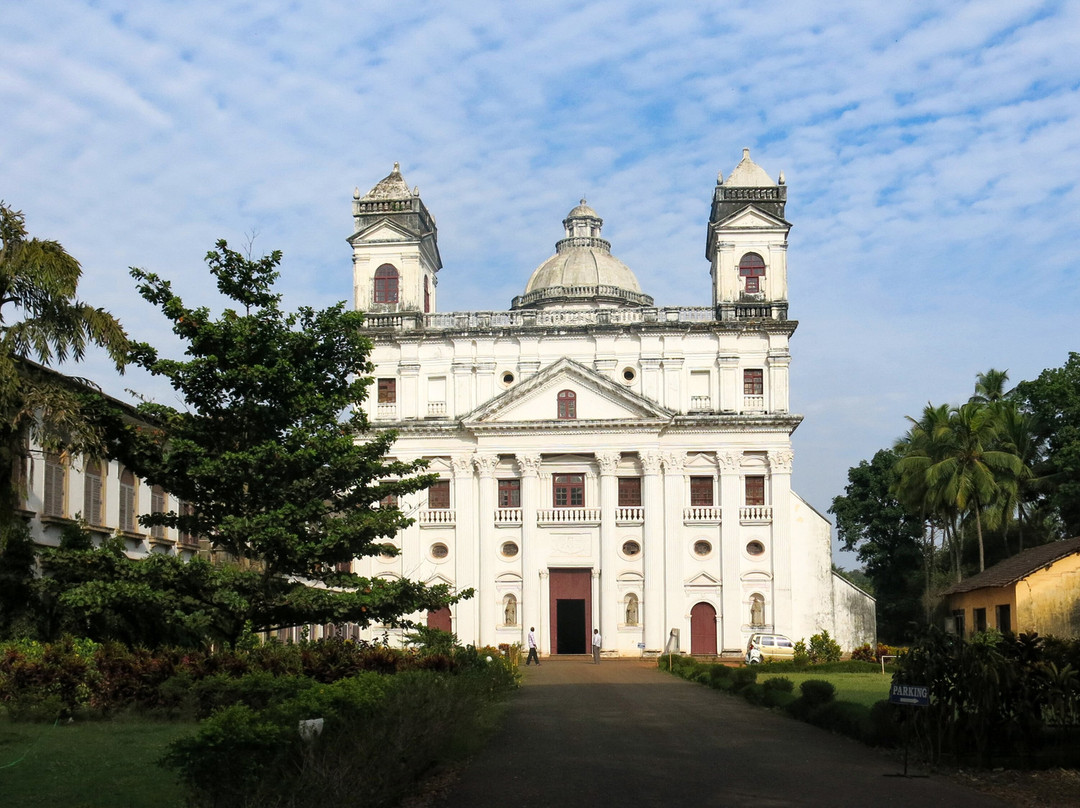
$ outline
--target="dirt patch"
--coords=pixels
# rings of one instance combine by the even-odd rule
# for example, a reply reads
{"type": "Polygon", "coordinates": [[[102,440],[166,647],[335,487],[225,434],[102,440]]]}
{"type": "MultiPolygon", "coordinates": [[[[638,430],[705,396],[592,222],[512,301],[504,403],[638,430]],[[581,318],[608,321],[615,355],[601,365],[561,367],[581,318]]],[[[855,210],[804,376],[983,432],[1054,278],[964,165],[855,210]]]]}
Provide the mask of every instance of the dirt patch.
{"type": "Polygon", "coordinates": [[[1080,805],[1080,771],[1069,769],[1055,769],[1042,771],[1001,770],[997,771],[959,771],[952,775],[955,781],[966,786],[991,795],[1020,808],[1074,808],[1080,805]]]}

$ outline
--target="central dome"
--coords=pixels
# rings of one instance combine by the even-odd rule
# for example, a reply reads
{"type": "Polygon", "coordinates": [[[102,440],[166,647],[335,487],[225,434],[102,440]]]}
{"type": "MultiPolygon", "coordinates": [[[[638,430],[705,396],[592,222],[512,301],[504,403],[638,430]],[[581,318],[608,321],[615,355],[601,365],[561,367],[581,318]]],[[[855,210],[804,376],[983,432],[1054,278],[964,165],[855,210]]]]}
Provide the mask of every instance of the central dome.
{"type": "Polygon", "coordinates": [[[643,293],[633,271],[611,254],[610,243],[599,237],[603,222],[583,198],[563,222],[566,236],[556,244],[556,254],[539,266],[531,275],[524,294],[513,300],[511,309],[643,307],[653,305],[653,299],[643,293]]]}

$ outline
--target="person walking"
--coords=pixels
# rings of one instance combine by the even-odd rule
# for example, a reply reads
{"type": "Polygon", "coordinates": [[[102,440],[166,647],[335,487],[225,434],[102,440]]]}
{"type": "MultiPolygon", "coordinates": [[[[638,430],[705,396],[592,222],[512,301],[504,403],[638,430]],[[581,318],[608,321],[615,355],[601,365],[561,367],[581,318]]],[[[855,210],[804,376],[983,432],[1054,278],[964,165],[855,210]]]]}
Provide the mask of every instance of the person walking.
{"type": "Polygon", "coordinates": [[[592,637],[592,644],[593,664],[599,664],[602,639],[598,629],[595,629],[592,637]]]}
{"type": "Polygon", "coordinates": [[[537,646],[534,627],[530,627],[527,637],[528,653],[526,664],[527,667],[533,660],[538,667],[540,663],[538,656],[537,646]]]}

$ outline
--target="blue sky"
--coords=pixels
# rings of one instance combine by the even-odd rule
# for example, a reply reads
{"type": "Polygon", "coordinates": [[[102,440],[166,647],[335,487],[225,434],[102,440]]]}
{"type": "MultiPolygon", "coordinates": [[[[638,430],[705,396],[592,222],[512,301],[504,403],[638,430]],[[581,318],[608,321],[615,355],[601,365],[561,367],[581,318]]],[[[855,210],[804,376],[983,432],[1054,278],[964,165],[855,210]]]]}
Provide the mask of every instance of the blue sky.
{"type": "MultiPolygon", "coordinates": [[[[1061,364],[1078,345],[1077,227],[1080,217],[1080,4],[1063,2],[750,3],[682,4],[669,9],[645,2],[450,3],[216,2],[39,2],[6,5],[0,33],[0,198],[25,212],[32,235],[57,239],[83,263],[82,298],[116,313],[136,338],[171,346],[168,328],[136,295],[126,267],[140,266],[170,278],[189,301],[212,304],[203,257],[218,238],[285,255],[281,286],[287,304],[323,306],[351,296],[350,205],[354,186],[364,192],[399,163],[438,220],[441,254],[440,309],[504,309],[562,235],[561,220],[583,195],[605,220],[604,234],[659,305],[708,305],[709,277],[703,244],[716,172],[732,170],[745,146],[772,177],[784,171],[788,187],[790,313],[801,322],[792,342],[792,408],[807,417],[794,436],[796,489],[823,513],[844,487],[847,469],[892,442],[926,402],[959,402],[969,395],[976,373],[995,366],[1019,381],[1061,364]]],[[[122,398],[129,387],[175,404],[172,393],[133,373],[119,380],[96,355],[80,371],[122,398]]]]}

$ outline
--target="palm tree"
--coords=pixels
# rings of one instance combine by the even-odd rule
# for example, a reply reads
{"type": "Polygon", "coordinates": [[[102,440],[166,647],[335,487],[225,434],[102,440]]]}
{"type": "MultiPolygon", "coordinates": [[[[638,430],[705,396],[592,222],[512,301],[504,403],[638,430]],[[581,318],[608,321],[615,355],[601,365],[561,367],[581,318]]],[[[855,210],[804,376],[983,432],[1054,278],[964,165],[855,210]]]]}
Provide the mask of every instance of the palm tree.
{"type": "Polygon", "coordinates": [[[1044,480],[1035,473],[1043,457],[1043,443],[1039,436],[1041,432],[1034,417],[1020,410],[1014,402],[1007,400],[1001,402],[998,411],[999,432],[998,441],[1002,450],[1014,454],[1020,461],[1019,472],[1005,477],[999,481],[1004,495],[1002,499],[1003,514],[1006,523],[1016,511],[1019,539],[1018,552],[1024,550],[1024,524],[1028,513],[1027,509],[1036,499],[1044,480]]]}
{"type": "Polygon", "coordinates": [[[940,458],[926,469],[926,483],[940,502],[954,505],[958,514],[975,518],[979,550],[979,570],[985,570],[985,552],[982,528],[982,517],[984,510],[995,506],[1001,490],[998,481],[1003,474],[1020,475],[1022,463],[1014,453],[994,448],[999,429],[996,408],[977,402],[971,402],[952,409],[949,416],[949,430],[944,439],[940,458]]]}
{"type": "Polygon", "coordinates": [[[892,447],[901,457],[894,469],[896,476],[892,494],[907,506],[910,512],[920,514],[924,528],[924,538],[922,542],[922,569],[926,585],[923,601],[929,623],[931,608],[930,588],[937,529],[942,529],[945,539],[942,547],[947,547],[958,577],[960,552],[956,546],[957,534],[949,530],[951,521],[946,509],[933,499],[932,492],[927,486],[927,471],[940,451],[937,438],[948,425],[948,405],[936,407],[928,404],[922,410],[922,416],[918,421],[908,415],[912,428],[892,447]]]}
{"type": "Polygon", "coordinates": [[[974,393],[969,402],[992,403],[1006,399],[1012,391],[1005,390],[1005,385],[1008,380],[1008,370],[1000,371],[992,368],[985,372],[977,374],[974,393]]]}
{"type": "Polygon", "coordinates": [[[28,238],[23,214],[0,202],[0,527],[9,524],[19,499],[14,483],[15,463],[21,463],[26,454],[25,443],[28,431],[35,431],[44,444],[84,450],[101,449],[98,433],[83,415],[78,396],[66,378],[42,368],[54,362],[83,359],[88,346],[95,345],[104,348],[119,370],[123,369],[128,354],[128,340],[120,324],[110,313],[79,301],[75,296],[81,272],[79,264],[58,242],[28,238]]]}

